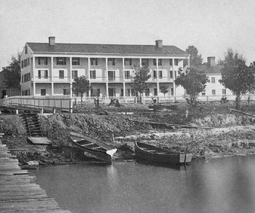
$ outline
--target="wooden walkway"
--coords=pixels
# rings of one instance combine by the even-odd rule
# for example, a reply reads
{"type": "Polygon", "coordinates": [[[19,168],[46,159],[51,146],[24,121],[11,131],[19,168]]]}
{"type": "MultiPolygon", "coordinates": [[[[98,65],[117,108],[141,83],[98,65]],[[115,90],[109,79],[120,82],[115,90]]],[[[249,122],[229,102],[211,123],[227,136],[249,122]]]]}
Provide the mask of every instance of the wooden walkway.
{"type": "Polygon", "coordinates": [[[28,170],[21,170],[18,164],[18,160],[8,152],[10,151],[8,149],[2,142],[0,137],[0,212],[7,213],[28,213],[33,212],[48,213],[70,213],[70,211],[60,209],[57,202],[53,198],[49,198],[44,190],[40,188],[38,184],[34,183],[35,178],[34,176],[30,176],[28,170]]]}

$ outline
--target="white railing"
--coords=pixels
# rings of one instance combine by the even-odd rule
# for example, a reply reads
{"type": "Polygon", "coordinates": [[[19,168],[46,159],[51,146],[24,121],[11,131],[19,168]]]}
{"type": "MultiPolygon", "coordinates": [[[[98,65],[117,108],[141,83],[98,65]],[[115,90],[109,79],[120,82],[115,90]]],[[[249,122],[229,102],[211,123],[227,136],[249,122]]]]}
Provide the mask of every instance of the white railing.
{"type": "MultiPolygon", "coordinates": [[[[74,97],[70,98],[70,95],[64,96],[13,96],[2,99],[0,99],[0,106],[10,106],[20,108],[24,107],[42,109],[47,109],[51,110],[55,109],[59,109],[70,112],[73,112],[73,108],[78,105],[83,104],[85,105],[89,103],[93,103],[97,97],[83,97],[82,102],[80,97],[74,97]]],[[[185,96],[174,96],[162,97],[164,96],[159,97],[143,96],[142,99],[142,103],[149,104],[153,103],[153,99],[157,103],[168,103],[181,102],[185,102],[185,96]]],[[[128,97],[109,97],[99,98],[99,104],[109,104],[112,99],[118,99],[120,103],[130,103],[130,104],[138,102],[137,97],[133,96],[128,97]]],[[[199,96],[198,101],[202,102],[221,101],[222,96],[199,96]]],[[[249,95],[251,96],[246,95],[241,97],[241,101],[255,101],[255,95],[249,95]]],[[[235,101],[236,96],[232,95],[227,95],[229,96],[224,96],[230,101],[235,101]]]]}
{"type": "Polygon", "coordinates": [[[2,106],[22,107],[34,108],[43,109],[59,109],[67,111],[72,112],[73,107],[72,100],[69,96],[12,96],[6,98],[2,100],[2,106]]]}

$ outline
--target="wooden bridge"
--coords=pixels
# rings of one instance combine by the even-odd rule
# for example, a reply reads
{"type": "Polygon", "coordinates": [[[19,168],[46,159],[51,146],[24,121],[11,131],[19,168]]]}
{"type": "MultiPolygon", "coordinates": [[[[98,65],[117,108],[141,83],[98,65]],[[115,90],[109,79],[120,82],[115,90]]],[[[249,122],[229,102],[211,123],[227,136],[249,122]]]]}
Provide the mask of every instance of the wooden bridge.
{"type": "MultiPolygon", "coordinates": [[[[21,170],[18,164],[18,160],[13,156],[10,153],[6,145],[2,144],[1,138],[0,141],[0,212],[7,213],[12,213],[16,212],[23,213],[35,212],[46,213],[70,213],[70,211],[60,209],[57,202],[52,198],[48,197],[45,191],[41,189],[39,185],[35,183],[35,177],[30,175],[27,170],[21,170]]],[[[0,136],[2,135],[0,132],[0,136]]]]}

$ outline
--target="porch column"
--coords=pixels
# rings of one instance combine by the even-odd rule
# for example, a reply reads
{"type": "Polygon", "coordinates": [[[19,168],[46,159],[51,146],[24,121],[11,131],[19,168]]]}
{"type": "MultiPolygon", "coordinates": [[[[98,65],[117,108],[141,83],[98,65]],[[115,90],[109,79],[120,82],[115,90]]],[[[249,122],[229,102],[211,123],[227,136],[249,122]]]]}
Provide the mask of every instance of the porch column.
{"type": "Polygon", "coordinates": [[[33,61],[33,65],[32,69],[33,77],[33,96],[37,95],[36,94],[35,81],[35,57],[34,55],[32,59],[33,61]]]}
{"type": "Polygon", "coordinates": [[[188,58],[188,67],[190,67],[190,55],[188,58]]]}
{"type": "Polygon", "coordinates": [[[157,97],[159,97],[159,77],[158,74],[159,76],[158,67],[158,58],[156,58],[156,67],[157,81],[157,97]]]}
{"type": "Polygon", "coordinates": [[[69,67],[70,71],[69,75],[70,89],[70,97],[72,97],[72,80],[73,82],[72,75],[72,57],[70,57],[70,69],[69,67]]]}
{"type": "MultiPolygon", "coordinates": [[[[91,66],[90,67],[91,63],[91,59],[92,58],[88,57],[88,76],[87,77],[90,83],[90,85],[92,85],[90,76],[90,72],[91,66]]],[[[90,98],[91,96],[91,89],[89,89],[88,94],[90,98]]]]}
{"type": "Polygon", "coordinates": [[[51,73],[50,77],[51,75],[51,91],[53,96],[54,94],[54,85],[53,72],[53,57],[51,57],[51,71],[50,71],[51,73]]]}
{"type": "Polygon", "coordinates": [[[123,72],[123,99],[125,99],[125,65],[124,58],[122,58],[123,62],[122,64],[123,72]]]}
{"type": "Polygon", "coordinates": [[[105,72],[106,80],[106,97],[108,98],[109,97],[109,93],[108,88],[109,88],[108,81],[108,58],[104,59],[106,60],[106,74],[105,72]]]}

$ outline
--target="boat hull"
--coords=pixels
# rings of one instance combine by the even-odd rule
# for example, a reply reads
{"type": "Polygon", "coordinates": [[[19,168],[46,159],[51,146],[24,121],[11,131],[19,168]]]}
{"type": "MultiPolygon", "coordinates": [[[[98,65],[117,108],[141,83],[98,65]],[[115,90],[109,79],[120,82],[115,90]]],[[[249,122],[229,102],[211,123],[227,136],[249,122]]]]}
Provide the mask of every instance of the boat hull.
{"type": "Polygon", "coordinates": [[[163,149],[150,145],[142,143],[136,142],[135,143],[135,154],[136,158],[143,160],[145,160],[149,162],[161,164],[183,164],[190,163],[192,159],[192,154],[178,153],[167,151],[163,149]]]}
{"type": "Polygon", "coordinates": [[[75,146],[84,152],[84,155],[88,157],[93,158],[97,160],[101,161],[105,163],[110,164],[112,163],[112,158],[113,154],[118,150],[116,149],[114,149],[108,150],[104,148],[99,146],[99,145],[83,139],[79,140],[73,139],[75,138],[70,137],[71,140],[74,146],[75,146]]]}

